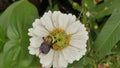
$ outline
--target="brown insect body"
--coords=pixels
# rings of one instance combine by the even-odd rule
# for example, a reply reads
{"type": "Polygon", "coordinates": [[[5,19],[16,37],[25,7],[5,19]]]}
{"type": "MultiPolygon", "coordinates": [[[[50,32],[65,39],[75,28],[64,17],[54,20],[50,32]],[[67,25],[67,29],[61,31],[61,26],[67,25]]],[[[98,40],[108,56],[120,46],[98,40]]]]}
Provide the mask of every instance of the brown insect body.
{"type": "Polygon", "coordinates": [[[47,54],[50,50],[50,49],[55,42],[53,37],[49,36],[45,37],[43,37],[43,41],[44,40],[41,44],[40,49],[39,47],[40,52],[44,53],[42,54],[47,54]]]}

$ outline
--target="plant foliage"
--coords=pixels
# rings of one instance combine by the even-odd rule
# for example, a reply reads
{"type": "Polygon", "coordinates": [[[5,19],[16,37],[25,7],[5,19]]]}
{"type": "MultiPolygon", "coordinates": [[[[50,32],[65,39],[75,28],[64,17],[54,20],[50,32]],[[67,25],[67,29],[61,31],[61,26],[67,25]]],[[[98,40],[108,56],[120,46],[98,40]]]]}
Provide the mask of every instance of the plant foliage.
{"type": "Polygon", "coordinates": [[[80,60],[68,65],[68,68],[101,68],[105,67],[112,68],[120,68],[120,21],[120,7],[119,9],[120,4],[120,0],[18,0],[20,1],[16,0],[12,1],[13,0],[1,0],[0,3],[0,68],[37,68],[41,67],[39,60],[40,59],[35,56],[29,55],[28,51],[29,41],[29,37],[27,34],[28,32],[28,28],[32,27],[32,23],[34,20],[35,19],[41,17],[45,11],[52,10],[50,11],[58,10],[64,13],[71,13],[77,16],[77,17],[86,27],[89,33],[89,38],[88,42],[87,51],[86,55],[80,60]],[[91,14],[89,15],[85,14],[87,13],[91,14]]]}

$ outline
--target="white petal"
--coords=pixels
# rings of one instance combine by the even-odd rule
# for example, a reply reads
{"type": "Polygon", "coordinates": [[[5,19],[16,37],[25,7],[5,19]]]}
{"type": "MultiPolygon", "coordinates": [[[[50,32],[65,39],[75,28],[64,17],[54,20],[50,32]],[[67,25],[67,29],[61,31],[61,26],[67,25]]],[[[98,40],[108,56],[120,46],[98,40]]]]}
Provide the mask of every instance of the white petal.
{"type": "Polygon", "coordinates": [[[59,23],[58,25],[59,15],[62,14],[60,11],[54,11],[52,15],[52,20],[55,27],[58,27],[59,23]]]}
{"type": "Polygon", "coordinates": [[[79,31],[76,33],[72,35],[88,35],[88,33],[85,29],[84,31],[79,31]]]}
{"type": "Polygon", "coordinates": [[[69,46],[70,49],[72,54],[74,55],[76,60],[80,59],[79,54],[80,56],[79,51],[81,50],[74,47],[69,46]]]}
{"type": "Polygon", "coordinates": [[[79,54],[82,55],[86,55],[84,54],[88,51],[86,50],[88,49],[84,48],[82,49],[81,49],[79,54]]]}
{"type": "Polygon", "coordinates": [[[71,24],[67,29],[67,31],[66,29],[67,34],[74,34],[78,32],[80,28],[80,24],[81,25],[79,21],[75,21],[77,22],[71,24]]]}
{"type": "Polygon", "coordinates": [[[58,58],[59,64],[59,68],[66,68],[68,64],[68,63],[65,59],[62,53],[63,52],[59,52],[59,60],[58,58]]]}
{"type": "Polygon", "coordinates": [[[38,57],[41,58],[45,56],[45,55],[46,54],[40,53],[38,57]]]}
{"type": "Polygon", "coordinates": [[[43,68],[51,68],[52,64],[52,63],[47,66],[43,68]]]}
{"type": "Polygon", "coordinates": [[[80,29],[78,30],[82,31],[86,31],[85,25],[80,23],[80,29]]]}
{"type": "Polygon", "coordinates": [[[71,52],[70,48],[67,47],[63,49],[63,54],[65,58],[65,60],[69,62],[69,63],[73,63],[73,62],[75,59],[75,55],[71,53],[71,52]]]}
{"type": "Polygon", "coordinates": [[[46,13],[42,16],[48,15],[47,16],[51,17],[52,13],[51,11],[47,11],[49,12],[44,12],[46,13]]]}
{"type": "Polygon", "coordinates": [[[40,49],[38,47],[36,50],[36,56],[38,56],[39,58],[40,53],[40,49]]]}
{"type": "Polygon", "coordinates": [[[35,48],[31,46],[28,47],[29,52],[31,55],[35,55],[36,53],[36,48],[35,48]]]}
{"type": "Polygon", "coordinates": [[[29,31],[28,35],[30,36],[34,36],[33,29],[34,28],[29,28],[28,31],[29,31]]]}
{"type": "Polygon", "coordinates": [[[30,44],[31,46],[36,48],[40,47],[41,43],[43,42],[42,38],[33,37],[31,38],[30,39],[30,44]]]}
{"type": "MultiPolygon", "coordinates": [[[[80,35],[77,39],[85,41],[89,40],[88,39],[88,35],[80,35]]],[[[74,37],[75,39],[75,36],[74,37]]]]}
{"type": "Polygon", "coordinates": [[[85,30],[84,32],[80,32],[72,35],[71,38],[71,40],[81,40],[85,42],[87,42],[88,38],[88,33],[86,32],[85,34],[85,30]]]}
{"type": "Polygon", "coordinates": [[[51,49],[48,54],[44,55],[46,56],[41,57],[40,62],[42,65],[42,67],[45,67],[50,65],[53,61],[54,51],[51,49]]]}
{"type": "Polygon", "coordinates": [[[79,57],[77,60],[78,61],[84,56],[87,50],[86,49],[85,47],[83,50],[82,48],[79,52],[78,58],[79,57]]]}
{"type": "Polygon", "coordinates": [[[48,35],[49,34],[47,30],[43,27],[38,27],[34,28],[34,29],[33,33],[39,37],[44,37],[48,35]]]}
{"type": "Polygon", "coordinates": [[[55,51],[54,55],[53,64],[53,68],[55,68],[59,67],[58,63],[59,53],[58,51],[55,51]]]}
{"type": "MultiPolygon", "coordinates": [[[[75,59],[78,61],[83,55],[82,53],[81,55],[81,50],[83,49],[79,49],[71,46],[69,47],[72,52],[71,52],[74,56],[75,54],[75,59]]],[[[85,47],[84,49],[86,49],[85,47]]],[[[85,52],[84,53],[85,55],[85,52]]]]}
{"type": "Polygon", "coordinates": [[[82,40],[76,40],[72,39],[74,40],[71,39],[70,41],[70,45],[76,47],[76,48],[80,48],[81,49],[86,47],[86,41],[82,40]]]}
{"type": "Polygon", "coordinates": [[[44,14],[42,18],[41,19],[42,24],[47,30],[52,31],[54,27],[53,28],[53,24],[51,18],[48,14],[44,14]]]}
{"type": "Polygon", "coordinates": [[[71,14],[68,14],[69,20],[69,25],[70,25],[76,21],[76,16],[71,14]]]}
{"type": "Polygon", "coordinates": [[[35,23],[34,21],[32,25],[33,25],[33,29],[34,28],[39,26],[41,22],[40,19],[35,19],[35,23]]]}
{"type": "Polygon", "coordinates": [[[69,22],[68,15],[66,14],[63,14],[59,15],[59,21],[58,19],[59,24],[59,28],[61,28],[65,30],[67,27],[69,22]]]}

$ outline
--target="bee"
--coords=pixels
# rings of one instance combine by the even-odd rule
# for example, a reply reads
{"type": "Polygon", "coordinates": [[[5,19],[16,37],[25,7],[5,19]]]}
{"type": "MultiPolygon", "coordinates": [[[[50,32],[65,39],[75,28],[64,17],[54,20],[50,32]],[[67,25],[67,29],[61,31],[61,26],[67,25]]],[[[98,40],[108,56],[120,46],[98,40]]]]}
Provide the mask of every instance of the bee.
{"type": "Polygon", "coordinates": [[[39,47],[40,52],[44,53],[42,54],[47,54],[50,50],[51,47],[52,49],[52,45],[56,42],[55,37],[51,36],[46,36],[48,37],[43,37],[43,41],[44,40],[41,44],[40,49],[39,47]]]}

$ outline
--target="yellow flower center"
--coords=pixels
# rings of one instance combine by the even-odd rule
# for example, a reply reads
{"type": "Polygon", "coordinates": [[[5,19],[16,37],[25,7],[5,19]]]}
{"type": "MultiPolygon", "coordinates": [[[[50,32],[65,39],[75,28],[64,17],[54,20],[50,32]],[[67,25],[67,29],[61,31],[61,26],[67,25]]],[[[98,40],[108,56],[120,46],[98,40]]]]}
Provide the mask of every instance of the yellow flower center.
{"type": "Polygon", "coordinates": [[[66,33],[63,29],[59,28],[56,28],[50,32],[50,36],[53,36],[55,38],[56,42],[56,43],[53,44],[52,47],[54,50],[61,50],[66,47],[70,45],[69,44],[71,36],[70,33],[68,36],[66,33]]]}

